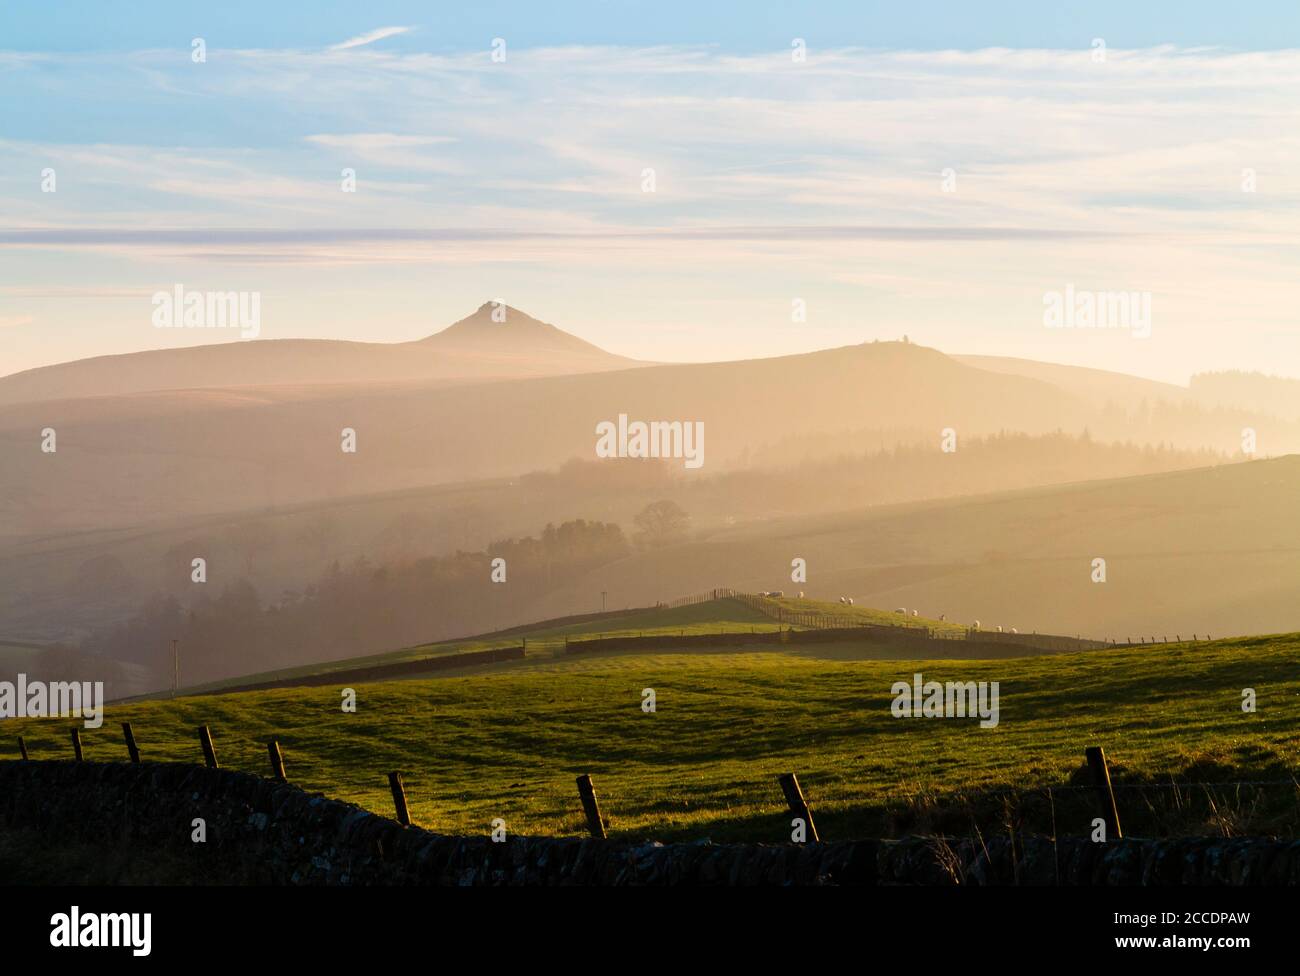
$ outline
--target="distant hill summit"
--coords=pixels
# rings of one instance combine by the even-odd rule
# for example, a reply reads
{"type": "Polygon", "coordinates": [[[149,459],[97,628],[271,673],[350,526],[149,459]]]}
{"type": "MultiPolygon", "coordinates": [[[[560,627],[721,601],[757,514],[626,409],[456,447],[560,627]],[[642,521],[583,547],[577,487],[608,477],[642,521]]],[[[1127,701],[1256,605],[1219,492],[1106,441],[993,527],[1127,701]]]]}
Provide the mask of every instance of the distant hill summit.
{"type": "Polygon", "coordinates": [[[534,318],[514,307],[494,302],[485,302],[473,313],[441,331],[421,340],[421,344],[440,344],[482,348],[519,347],[520,343],[530,348],[543,349],[563,349],[598,357],[618,359],[600,348],[554,326],[534,318]]]}
{"type": "Polygon", "coordinates": [[[514,308],[486,301],[473,314],[422,340],[393,344],[308,339],[252,340],[97,357],[28,370],[0,378],[0,405],[98,396],[181,390],[364,385],[519,378],[605,371],[639,366],[638,361],[615,355],[514,308]]]}

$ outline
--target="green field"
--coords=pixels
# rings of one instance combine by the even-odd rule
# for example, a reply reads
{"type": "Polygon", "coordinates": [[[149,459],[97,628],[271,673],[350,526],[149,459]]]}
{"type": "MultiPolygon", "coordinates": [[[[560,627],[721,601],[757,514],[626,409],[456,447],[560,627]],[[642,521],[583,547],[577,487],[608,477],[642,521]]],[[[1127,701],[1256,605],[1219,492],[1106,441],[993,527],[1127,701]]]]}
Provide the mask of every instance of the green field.
{"type": "MultiPolygon", "coordinates": [[[[237,677],[185,688],[187,692],[212,691],[273,679],[306,677],[358,667],[397,663],[418,659],[526,644],[530,657],[550,658],[563,647],[566,638],[577,640],[593,637],[615,637],[684,634],[775,632],[787,626],[737,600],[722,599],[675,608],[651,608],[594,615],[589,619],[568,623],[543,622],[493,634],[422,644],[390,652],[237,677]]],[[[831,605],[805,601],[811,607],[824,611],[831,605]]]]}
{"type": "MultiPolygon", "coordinates": [[[[787,624],[737,599],[725,598],[678,607],[648,608],[589,615],[589,619],[570,622],[543,622],[493,634],[422,644],[400,650],[242,676],[186,687],[185,692],[208,692],[270,680],[308,677],[358,667],[404,662],[417,659],[526,644],[529,657],[552,658],[562,650],[565,640],[613,637],[777,632],[783,629],[809,629],[801,624],[787,624]]],[[[952,636],[964,633],[965,625],[919,617],[903,617],[895,613],[859,606],[847,606],[810,599],[787,597],[762,601],[770,608],[835,618],[835,626],[883,625],[928,628],[938,634],[952,636]]]]}
{"type": "MultiPolygon", "coordinates": [[[[119,722],[131,721],[146,759],[199,762],[196,725],[210,725],[223,766],[265,773],[265,740],[279,736],[292,782],[388,814],[387,772],[403,771],[415,822],[445,832],[484,833],[498,816],[517,834],[578,834],[583,829],[573,776],[591,773],[615,838],[788,840],[777,774],[797,770],[824,838],[1025,829],[1084,832],[1095,812],[1082,770],[1084,746],[1101,744],[1111,759],[1127,833],[1296,833],[1299,793],[1292,775],[1300,756],[1300,634],[1187,645],[1164,645],[1007,660],[909,662],[870,660],[871,646],[764,647],[751,652],[607,653],[479,667],[474,673],[359,686],[357,713],[342,713],[338,688],[321,687],[141,702],[109,707],[103,728],[82,733],[88,760],[125,759],[119,722]],[[932,680],[1000,682],[1000,725],[985,730],[973,719],[895,719],[890,715],[891,685],[919,671],[932,680]],[[1170,782],[1223,784],[1239,780],[1281,782],[1272,786],[1170,786],[1170,782]],[[1242,689],[1256,689],[1258,712],[1242,713],[1242,689]],[[640,709],[644,687],[658,694],[655,714],[640,709]]],[[[2,756],[16,754],[15,736],[24,734],[33,758],[69,758],[68,720],[17,720],[4,723],[2,756]]],[[[678,628],[718,626],[717,604],[675,610],[678,628]]]]}

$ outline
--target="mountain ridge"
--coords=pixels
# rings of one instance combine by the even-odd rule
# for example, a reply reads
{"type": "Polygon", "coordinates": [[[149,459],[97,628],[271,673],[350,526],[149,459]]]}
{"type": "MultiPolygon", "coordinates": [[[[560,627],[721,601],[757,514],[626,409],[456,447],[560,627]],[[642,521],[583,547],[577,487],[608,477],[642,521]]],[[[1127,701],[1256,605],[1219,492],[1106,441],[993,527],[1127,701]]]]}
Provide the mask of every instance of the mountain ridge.
{"type": "Polygon", "coordinates": [[[498,303],[486,302],[470,315],[424,338],[400,343],[372,343],[353,340],[299,339],[258,339],[98,356],[24,370],[0,378],[0,405],[162,391],[335,384],[457,380],[562,375],[638,367],[641,361],[619,356],[505,305],[505,323],[490,318],[498,303]]]}

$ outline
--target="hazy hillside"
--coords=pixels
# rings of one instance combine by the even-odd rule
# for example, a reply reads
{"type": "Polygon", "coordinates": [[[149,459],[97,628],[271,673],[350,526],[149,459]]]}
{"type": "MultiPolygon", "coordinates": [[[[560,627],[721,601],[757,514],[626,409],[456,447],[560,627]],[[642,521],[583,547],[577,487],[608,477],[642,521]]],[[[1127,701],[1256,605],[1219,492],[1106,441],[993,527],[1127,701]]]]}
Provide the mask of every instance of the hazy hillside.
{"type": "Polygon", "coordinates": [[[1015,358],[974,355],[953,355],[956,361],[992,372],[1036,379],[1049,383],[1098,407],[1111,403],[1136,408],[1144,399],[1151,403],[1160,400],[1176,403],[1188,400],[1189,394],[1187,388],[1115,372],[1015,358]]]}
{"type": "Polygon", "coordinates": [[[596,423],[619,418],[704,422],[704,473],[734,461],[751,448],[810,431],[832,436],[863,427],[931,431],[936,443],[945,426],[969,436],[1007,429],[1034,432],[1081,429],[1088,419],[1085,405],[1050,385],[963,366],[934,350],[897,343],[878,343],[768,360],[646,367],[621,371],[450,386],[355,390],[306,399],[258,395],[256,391],[163,393],[14,405],[0,410],[0,446],[9,462],[0,473],[1,535],[112,527],[181,515],[229,511],[490,477],[552,467],[573,457],[595,458],[596,423]],[[58,453],[41,453],[40,431],[57,430],[58,453]],[[341,451],[341,430],[357,431],[356,454],[341,451]]]}
{"type": "Polygon", "coordinates": [[[504,323],[493,320],[493,304],[485,303],[475,313],[420,341],[394,344],[296,339],[244,341],[98,357],[39,368],[0,378],[0,404],[120,395],[153,391],[354,384],[366,385],[549,375],[628,368],[638,363],[612,354],[507,306],[504,323]]]}
{"type": "MultiPolygon", "coordinates": [[[[113,529],[175,519],[287,506],[385,492],[517,475],[595,456],[596,424],[626,415],[630,420],[698,422],[704,424],[703,467],[691,476],[754,465],[774,467],[916,442],[938,445],[949,427],[958,441],[1005,431],[1090,433],[1095,439],[1238,453],[1246,426],[1257,431],[1261,455],[1300,450],[1300,420],[1283,421],[1238,408],[1205,409],[1185,399],[1153,399],[1161,385],[1095,371],[1015,361],[949,357],[936,350],[899,342],[872,343],[770,359],[614,368],[629,364],[514,310],[499,324],[485,305],[475,315],[422,342],[393,346],[323,343],[325,368],[299,347],[267,342],[128,356],[53,367],[42,391],[140,387],[164,382],[158,363],[179,356],[188,383],[239,382],[224,388],[170,389],[0,405],[0,537],[50,536],[69,531],[113,529]],[[41,451],[43,430],[56,431],[58,452],[41,451]],[[356,453],[341,450],[344,429],[356,431],[356,453]]],[[[1,382],[17,392],[37,374],[31,372],[1,382]]]]}
{"type": "Polygon", "coordinates": [[[1300,457],[1291,457],[1166,474],[1005,493],[983,497],[752,523],[714,531],[692,542],[632,556],[578,580],[545,600],[550,613],[592,609],[592,594],[605,589],[617,603],[651,601],[720,584],[749,590],[796,589],[826,600],[847,594],[866,606],[918,608],[923,615],[994,625],[1118,640],[1210,633],[1219,636],[1294,630],[1300,621],[1295,589],[1300,578],[1300,520],[1295,516],[1300,489],[1300,457]],[[807,560],[807,584],[792,584],[789,569],[795,556],[807,560]],[[1092,583],[1092,559],[1107,560],[1107,582],[1092,583]]]}
{"type": "MultiPolygon", "coordinates": [[[[239,565],[217,560],[209,586],[173,588],[170,599],[152,601],[124,628],[101,626],[86,647],[109,657],[160,667],[169,639],[180,633],[190,652],[188,673],[193,681],[348,657],[594,609],[646,605],[721,584],[746,590],[779,589],[832,600],[851,595],[858,606],[889,610],[899,606],[954,623],[1068,633],[1119,641],[1276,631],[1295,623],[1294,580],[1300,572],[1300,524],[1288,517],[1300,479],[1300,457],[1181,472],[808,517],[762,520],[703,528],[687,542],[633,550],[613,523],[573,522],[539,534],[437,558],[349,564],[320,575],[296,593],[258,592],[247,584],[239,565]],[[503,586],[489,580],[491,556],[507,556],[511,582],[503,586]],[[807,560],[807,583],[790,580],[791,559],[807,560]],[[1107,581],[1092,582],[1093,558],[1106,559],[1107,581]]],[[[105,566],[83,590],[122,575],[121,566],[105,566]]],[[[177,553],[172,575],[184,580],[186,553],[177,553]]],[[[248,537],[270,534],[263,522],[248,537]]],[[[69,607],[65,615],[74,619],[85,608],[69,607]]]]}
{"type": "MultiPolygon", "coordinates": [[[[1067,435],[1014,435],[966,439],[956,454],[940,454],[929,441],[892,449],[843,454],[817,461],[792,460],[779,467],[747,467],[686,479],[678,462],[625,459],[571,461],[557,469],[527,473],[518,477],[366,495],[222,515],[183,517],[135,527],[55,534],[12,541],[0,566],[0,618],[9,634],[70,641],[128,616],[154,593],[189,601],[201,593],[246,577],[266,600],[313,583],[330,564],[364,557],[376,565],[392,565],[456,550],[479,551],[495,540],[530,534],[551,521],[592,518],[631,527],[638,512],[648,504],[669,495],[686,509],[695,532],[784,515],[836,511],[862,506],[1203,466],[1222,458],[1206,454],[1108,444],[1067,435]],[[210,583],[200,588],[190,581],[190,559],[206,558],[210,583]]],[[[865,432],[844,437],[845,444],[873,439],[865,432]]],[[[504,622],[483,617],[475,625],[488,628],[504,622]]],[[[481,609],[500,612],[495,600],[481,609]]],[[[379,649],[374,643],[355,650],[379,649]]]]}
{"type": "MultiPolygon", "coordinates": [[[[591,517],[631,527],[640,509],[665,496],[683,505],[696,532],[789,514],[806,514],[921,498],[938,498],[1083,479],[1194,467],[1214,460],[1200,455],[1111,445],[1056,435],[1040,438],[1018,435],[968,441],[960,452],[945,456],[926,444],[779,468],[752,468],[688,479],[668,464],[629,460],[570,462],[557,471],[531,473],[514,479],[364,496],[266,511],[175,520],[148,528],[65,534],[14,542],[0,568],[0,616],[11,633],[69,640],[128,616],[155,593],[189,602],[239,580],[249,580],[266,601],[314,583],[332,562],[367,558],[374,566],[391,566],[456,550],[479,551],[495,540],[529,534],[548,522],[591,517]],[[208,585],[198,587],[190,581],[190,560],[197,555],[207,560],[208,585]]],[[[488,597],[489,586],[480,599],[463,600],[457,611],[479,612],[456,631],[446,616],[427,621],[425,634],[457,634],[518,621],[492,616],[515,611],[488,597]]],[[[380,627],[352,653],[383,649],[380,627]]]]}
{"type": "MultiPolygon", "coordinates": [[[[1043,380],[1099,407],[1114,405],[1130,409],[1162,402],[1171,405],[1195,405],[1207,411],[1226,410],[1252,423],[1258,423],[1261,418],[1276,418],[1283,421],[1300,420],[1300,380],[1249,372],[1231,371],[1198,373],[1191,377],[1187,387],[1101,370],[1013,358],[955,354],[954,360],[994,372],[1043,380]]],[[[1296,445],[1288,444],[1278,450],[1294,450],[1296,445]]]]}
{"type": "MultiPolygon", "coordinates": [[[[949,511],[955,545],[910,509],[862,513],[875,506],[1184,469],[1239,456],[1242,427],[1258,424],[1262,454],[1300,443],[1300,420],[1278,421],[1240,406],[1204,408],[1179,388],[1096,370],[986,357],[955,357],[905,342],[877,342],[773,359],[633,366],[511,308],[499,323],[488,305],[439,334],[401,346],[317,342],[325,359],[298,362],[289,346],[268,342],[122,357],[52,368],[45,391],[118,376],[126,386],[161,382],[158,364],[180,355],[191,378],[240,386],[155,390],[0,405],[0,531],[10,556],[0,568],[0,623],[10,638],[70,640],[122,621],[156,594],[191,600],[187,566],[197,554],[208,560],[213,592],[242,580],[264,604],[315,582],[333,560],[392,567],[541,531],[546,524],[587,518],[624,526],[653,500],[672,498],[690,514],[696,542],[679,556],[644,552],[609,570],[608,585],[564,579],[563,608],[462,597],[456,624],[474,630],[591,606],[592,594],[608,588],[624,606],[718,585],[777,588],[792,556],[816,554],[809,592],[832,598],[846,593],[879,606],[925,602],[928,609],[1024,628],[1066,627],[1102,638],[1159,626],[1243,631],[1291,623],[1276,605],[1275,566],[1222,554],[1223,587],[1167,583],[1183,566],[1157,572],[1149,593],[1170,594],[1168,606],[1109,583],[1101,613],[1057,594],[1053,565],[1043,559],[1071,535],[1058,525],[1074,501],[1068,492],[1009,496],[986,517],[971,501],[915,510],[949,511]],[[704,424],[702,467],[693,471],[681,460],[596,460],[596,424],[620,417],[704,424]],[[57,452],[40,450],[45,428],[57,433],[57,452]],[[355,454],[340,449],[345,428],[356,433],[355,454]],[[1066,599],[1060,613],[1041,612],[1042,600],[1066,599]],[[940,450],[944,430],[952,428],[954,454],[940,450]],[[789,536],[808,552],[780,553],[789,536]],[[237,357],[252,355],[261,365],[244,369],[237,357]],[[827,529],[817,518],[846,511],[827,529]]],[[[1114,483],[1111,520],[1087,510],[1095,545],[1136,552],[1132,534],[1115,528],[1149,512],[1147,559],[1223,533],[1217,521],[1172,523],[1175,501],[1151,499],[1140,480],[1114,483]]],[[[1248,477],[1235,504],[1287,524],[1288,513],[1248,477]]],[[[382,628],[358,634],[354,654],[385,649],[382,628]]],[[[1232,537],[1252,539],[1258,520],[1232,537]]],[[[1272,551],[1272,536],[1253,545],[1272,551]]]]}
{"type": "Polygon", "coordinates": [[[1300,380],[1239,371],[1197,373],[1191,380],[1190,387],[1193,394],[1203,403],[1251,409],[1290,419],[1300,418],[1300,380]]]}

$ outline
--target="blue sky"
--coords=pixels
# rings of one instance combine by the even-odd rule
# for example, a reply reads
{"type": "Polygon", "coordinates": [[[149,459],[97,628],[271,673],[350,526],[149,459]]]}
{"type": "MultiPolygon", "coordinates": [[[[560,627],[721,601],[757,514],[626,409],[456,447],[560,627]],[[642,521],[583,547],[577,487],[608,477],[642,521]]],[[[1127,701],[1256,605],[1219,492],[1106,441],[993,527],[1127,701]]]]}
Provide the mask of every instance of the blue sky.
{"type": "Polygon", "coordinates": [[[399,341],[427,334],[497,298],[623,354],[657,359],[700,360],[786,353],[906,334],[942,349],[1074,362],[1183,382],[1195,370],[1235,366],[1300,375],[1297,215],[1300,210],[1300,4],[870,4],[482,3],[474,5],[229,2],[208,9],[168,3],[5,4],[0,20],[0,374],[80,356],[213,341],[211,334],[149,328],[149,294],[182,283],[196,289],[261,291],[264,339],[298,336],[399,341]],[[1044,329],[1044,297],[1065,289],[1151,293],[1152,336],[1044,329]],[[343,170],[356,171],[356,193],[341,192],[343,170]],[[206,42],[206,61],[191,59],[194,37],[206,42]],[[505,60],[491,60],[493,38],[505,39],[505,60]]]}
{"type": "Polygon", "coordinates": [[[126,51],[174,45],[177,36],[204,34],[223,46],[270,48],[319,47],[362,34],[378,24],[415,25],[419,31],[393,45],[397,50],[446,52],[482,47],[488,37],[507,36],[520,46],[710,44],[735,53],[753,53],[783,45],[794,35],[825,48],[975,49],[984,47],[1071,48],[1103,35],[1120,47],[1211,45],[1255,50],[1300,47],[1300,6],[1288,0],[1233,4],[1215,0],[1140,3],[1129,0],[1091,0],[1087,2],[934,0],[926,3],[868,0],[797,3],[781,0],[710,4],[677,0],[613,0],[540,4],[478,0],[471,4],[367,2],[280,3],[244,0],[199,5],[163,0],[74,0],[58,4],[8,3],[0,11],[4,48],[22,51],[126,51]]]}

